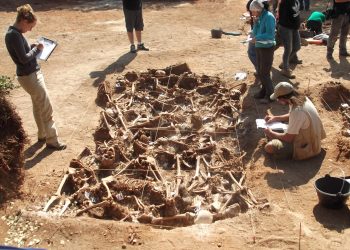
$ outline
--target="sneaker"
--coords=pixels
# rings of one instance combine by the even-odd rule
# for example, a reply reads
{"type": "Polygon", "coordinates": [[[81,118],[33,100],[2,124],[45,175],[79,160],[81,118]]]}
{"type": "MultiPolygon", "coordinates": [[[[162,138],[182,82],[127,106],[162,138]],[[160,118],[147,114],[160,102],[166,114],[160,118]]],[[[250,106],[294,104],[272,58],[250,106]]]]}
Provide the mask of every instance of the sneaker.
{"type": "Polygon", "coordinates": [[[63,143],[59,142],[55,143],[57,144],[46,144],[46,146],[47,148],[59,151],[64,150],[67,148],[67,145],[63,143]]]}
{"type": "Polygon", "coordinates": [[[296,76],[292,73],[292,70],[288,69],[282,69],[281,72],[281,74],[290,79],[295,79],[296,76]]]}
{"type": "Polygon", "coordinates": [[[136,48],[134,44],[133,43],[130,47],[130,52],[132,53],[136,53],[137,52],[136,48]]]}
{"type": "Polygon", "coordinates": [[[137,49],[140,50],[149,51],[149,48],[146,48],[143,43],[139,44],[138,43],[137,49]]]}

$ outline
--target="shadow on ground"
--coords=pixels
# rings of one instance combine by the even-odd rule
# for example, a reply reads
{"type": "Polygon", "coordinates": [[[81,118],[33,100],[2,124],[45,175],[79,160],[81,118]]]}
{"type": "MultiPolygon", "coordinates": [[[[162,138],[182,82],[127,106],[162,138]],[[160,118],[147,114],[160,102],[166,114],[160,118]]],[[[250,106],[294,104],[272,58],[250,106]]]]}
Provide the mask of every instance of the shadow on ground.
{"type": "Polygon", "coordinates": [[[43,159],[50,155],[55,151],[42,146],[46,144],[38,141],[32,145],[27,149],[24,151],[24,155],[26,160],[25,162],[24,167],[26,170],[30,169],[40,162],[43,159]],[[40,150],[41,150],[37,155],[36,153],[40,150]],[[31,159],[29,160],[26,159],[31,159]]]}
{"type": "Polygon", "coordinates": [[[313,212],[316,220],[320,223],[326,228],[330,230],[334,230],[340,233],[341,232],[346,229],[350,228],[350,211],[348,207],[344,206],[340,209],[332,209],[326,208],[318,204],[314,207],[313,212]]]}
{"type": "Polygon", "coordinates": [[[317,156],[310,159],[301,161],[287,160],[274,160],[268,157],[265,160],[265,165],[280,170],[279,172],[275,173],[268,173],[264,176],[269,186],[276,189],[282,189],[287,188],[287,189],[295,187],[306,184],[311,179],[317,174],[324,160],[326,155],[326,151],[322,149],[321,153],[317,156]]]}
{"type": "Polygon", "coordinates": [[[329,60],[329,68],[324,68],[324,71],[329,72],[331,73],[331,77],[337,79],[343,78],[345,80],[350,80],[350,74],[349,67],[350,69],[350,64],[346,57],[339,57],[339,63],[335,60],[329,60]]]}
{"type": "Polygon", "coordinates": [[[247,79],[248,84],[247,88],[247,92],[245,96],[242,101],[242,118],[247,120],[244,122],[244,126],[246,129],[246,134],[240,137],[240,142],[241,148],[246,151],[245,161],[250,161],[255,162],[259,159],[262,154],[261,146],[261,141],[264,137],[263,132],[257,130],[255,120],[259,118],[263,118],[266,112],[270,107],[271,104],[259,104],[257,100],[252,96],[256,93],[259,92],[260,86],[259,84],[251,84],[254,82],[254,78],[253,74],[249,73],[249,77],[247,79]]]}
{"type": "Polygon", "coordinates": [[[101,71],[94,71],[89,74],[92,79],[96,78],[93,83],[93,86],[98,87],[100,83],[101,83],[105,80],[107,75],[115,73],[119,73],[123,72],[125,68],[130,62],[134,60],[137,55],[137,53],[132,53],[128,52],[123,55],[117,59],[118,60],[114,62],[108,66],[108,67],[101,71]]]}

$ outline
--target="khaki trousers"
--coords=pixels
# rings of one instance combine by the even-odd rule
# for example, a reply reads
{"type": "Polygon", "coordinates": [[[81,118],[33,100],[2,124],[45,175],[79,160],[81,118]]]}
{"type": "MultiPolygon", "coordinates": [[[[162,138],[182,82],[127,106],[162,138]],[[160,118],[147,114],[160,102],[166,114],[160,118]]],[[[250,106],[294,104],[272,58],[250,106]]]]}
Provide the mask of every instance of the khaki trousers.
{"type": "Polygon", "coordinates": [[[46,138],[46,143],[51,144],[57,144],[58,140],[58,135],[54,120],[53,119],[53,111],[52,107],[45,84],[43,75],[40,70],[29,75],[25,76],[17,76],[18,81],[24,90],[31,96],[33,107],[33,112],[34,116],[38,129],[38,138],[46,138]]]}
{"type": "Polygon", "coordinates": [[[337,17],[338,18],[332,19],[332,22],[331,29],[330,33],[327,46],[327,52],[332,55],[334,48],[335,44],[338,39],[338,36],[340,32],[339,47],[339,53],[344,55],[347,51],[346,44],[347,40],[347,36],[349,32],[349,15],[346,14],[342,14],[337,17]]]}

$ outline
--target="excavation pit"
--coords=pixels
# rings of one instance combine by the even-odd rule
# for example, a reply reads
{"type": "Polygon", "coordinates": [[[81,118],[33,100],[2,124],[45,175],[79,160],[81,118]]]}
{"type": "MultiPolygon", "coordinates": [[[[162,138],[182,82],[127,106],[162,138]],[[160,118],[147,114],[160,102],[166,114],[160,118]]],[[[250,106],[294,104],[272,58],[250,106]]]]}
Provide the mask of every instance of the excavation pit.
{"type": "Polygon", "coordinates": [[[162,69],[153,69],[143,72],[129,72],[117,78],[114,85],[109,82],[103,82],[99,88],[98,101],[105,102],[105,108],[101,113],[100,123],[94,135],[96,146],[94,152],[86,148],[77,159],[73,159],[67,172],[57,192],[45,206],[45,211],[74,216],[87,215],[95,218],[137,222],[161,226],[186,226],[203,221],[200,216],[210,214],[211,222],[233,217],[253,207],[263,207],[268,204],[266,200],[257,200],[244,184],[245,180],[243,159],[245,152],[240,146],[240,141],[245,135],[244,120],[240,119],[241,100],[246,88],[246,83],[226,82],[217,77],[199,76],[191,72],[187,64],[178,64],[162,69]]]}

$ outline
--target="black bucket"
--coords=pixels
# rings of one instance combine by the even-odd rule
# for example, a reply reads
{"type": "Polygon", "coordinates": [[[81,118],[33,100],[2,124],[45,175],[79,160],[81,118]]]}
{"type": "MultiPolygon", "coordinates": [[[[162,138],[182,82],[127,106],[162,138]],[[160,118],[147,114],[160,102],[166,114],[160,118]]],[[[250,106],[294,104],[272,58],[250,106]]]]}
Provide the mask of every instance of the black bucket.
{"type": "Polygon", "coordinates": [[[319,199],[319,203],[324,206],[328,208],[341,208],[346,202],[350,194],[350,183],[345,180],[345,179],[334,177],[327,175],[325,177],[317,179],[315,183],[315,188],[319,199]]]}
{"type": "Polygon", "coordinates": [[[212,28],[211,33],[212,38],[217,38],[217,39],[222,37],[222,33],[223,33],[221,29],[213,29],[212,28]]]}

